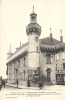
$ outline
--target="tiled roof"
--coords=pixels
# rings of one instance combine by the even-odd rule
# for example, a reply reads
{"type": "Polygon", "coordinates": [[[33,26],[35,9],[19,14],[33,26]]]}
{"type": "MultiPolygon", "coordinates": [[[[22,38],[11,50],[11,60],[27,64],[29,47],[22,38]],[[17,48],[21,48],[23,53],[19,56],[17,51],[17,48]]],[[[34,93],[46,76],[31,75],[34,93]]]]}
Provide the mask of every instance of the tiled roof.
{"type": "Polygon", "coordinates": [[[60,44],[62,42],[58,40],[53,38],[52,39],[49,37],[45,37],[47,38],[40,39],[41,44],[45,44],[50,45],[60,44]]]}

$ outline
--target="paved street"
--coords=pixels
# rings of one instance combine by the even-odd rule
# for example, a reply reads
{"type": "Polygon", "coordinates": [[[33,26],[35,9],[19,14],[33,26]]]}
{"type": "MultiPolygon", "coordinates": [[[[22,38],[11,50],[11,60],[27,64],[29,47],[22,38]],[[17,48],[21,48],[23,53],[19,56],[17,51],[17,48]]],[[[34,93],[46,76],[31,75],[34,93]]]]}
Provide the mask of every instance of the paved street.
{"type": "MultiPolygon", "coordinates": [[[[17,90],[15,91],[26,90],[39,90],[39,88],[37,87],[31,87],[29,88],[21,86],[21,87],[20,89],[20,85],[18,89],[15,85],[15,87],[13,86],[6,85],[4,89],[4,87],[2,87],[1,91],[9,91],[13,90],[11,91],[17,90]]],[[[53,85],[51,86],[45,86],[40,90],[58,90],[56,91],[60,90],[58,91],[64,91],[65,90],[65,86],[63,85],[53,85]]]]}
{"type": "MultiPolygon", "coordinates": [[[[9,99],[8,100],[10,99],[11,100],[15,98],[16,99],[20,99],[24,97],[25,97],[29,98],[27,97],[34,97],[32,98],[39,97],[37,98],[41,97],[45,97],[46,99],[47,100],[47,98],[51,96],[50,100],[52,100],[56,98],[57,100],[65,100],[64,98],[65,96],[65,86],[59,85],[55,85],[51,86],[47,86],[43,87],[40,91],[39,88],[34,88],[30,89],[32,88],[26,89],[25,88],[19,89],[15,87],[7,86],[4,88],[3,86],[2,89],[0,92],[0,96],[2,99],[2,100],[6,99],[5,100],[9,99]],[[53,96],[54,96],[54,97],[53,98],[53,96]],[[62,98],[63,98],[64,99],[62,99],[62,98]]],[[[26,100],[28,99],[24,99],[26,100]]],[[[0,98],[0,100],[1,100],[1,99],[0,98]]]]}
{"type": "Polygon", "coordinates": [[[6,88],[2,87],[1,91],[6,91],[15,90],[19,90],[17,88],[9,86],[4,87],[6,88]]]}

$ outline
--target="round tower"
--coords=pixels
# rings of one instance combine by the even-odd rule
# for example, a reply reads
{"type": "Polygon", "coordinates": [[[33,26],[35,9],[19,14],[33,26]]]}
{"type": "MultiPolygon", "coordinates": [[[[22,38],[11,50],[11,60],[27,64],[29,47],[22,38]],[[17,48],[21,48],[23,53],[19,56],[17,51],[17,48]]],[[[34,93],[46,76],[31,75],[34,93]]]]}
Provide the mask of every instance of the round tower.
{"type": "Polygon", "coordinates": [[[26,32],[28,37],[28,43],[29,41],[28,50],[29,53],[28,58],[28,63],[29,69],[34,70],[36,70],[39,66],[39,37],[41,34],[41,27],[37,22],[37,15],[34,11],[34,7],[33,6],[33,10],[31,14],[30,15],[30,22],[26,28],[26,32]]]}

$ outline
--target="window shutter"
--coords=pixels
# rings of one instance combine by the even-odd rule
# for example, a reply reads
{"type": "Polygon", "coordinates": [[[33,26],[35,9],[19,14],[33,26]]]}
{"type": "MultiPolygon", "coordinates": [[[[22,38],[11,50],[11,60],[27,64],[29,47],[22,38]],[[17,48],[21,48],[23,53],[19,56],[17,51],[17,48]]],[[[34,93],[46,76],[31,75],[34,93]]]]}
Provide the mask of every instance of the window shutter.
{"type": "Polygon", "coordinates": [[[63,64],[61,62],[61,70],[63,70],[63,64]]]}
{"type": "Polygon", "coordinates": [[[65,52],[63,52],[62,55],[62,59],[65,59],[65,52]]]}
{"type": "Polygon", "coordinates": [[[51,56],[51,64],[52,62],[52,54],[51,56]]]}
{"type": "Polygon", "coordinates": [[[56,64],[57,71],[59,71],[59,66],[60,65],[56,64]]]}

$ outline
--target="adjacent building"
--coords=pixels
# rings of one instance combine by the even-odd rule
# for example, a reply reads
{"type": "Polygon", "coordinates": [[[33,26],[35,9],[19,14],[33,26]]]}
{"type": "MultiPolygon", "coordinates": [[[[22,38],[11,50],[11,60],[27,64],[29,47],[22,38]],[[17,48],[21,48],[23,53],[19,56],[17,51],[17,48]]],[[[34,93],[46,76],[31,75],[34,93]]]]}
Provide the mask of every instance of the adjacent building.
{"type": "Polygon", "coordinates": [[[44,38],[40,39],[39,38],[41,34],[41,27],[37,22],[37,15],[34,11],[34,7],[33,6],[33,10],[31,14],[30,15],[30,23],[27,25],[26,30],[26,34],[28,37],[28,42],[24,44],[21,47],[21,41],[20,43],[20,47],[15,49],[17,50],[13,53],[12,53],[11,49],[11,45],[10,44],[10,49],[8,53],[7,52],[8,58],[7,56],[7,61],[6,66],[7,64],[7,69],[8,83],[16,83],[16,80],[19,80],[19,84],[24,84],[22,83],[26,84],[27,80],[30,80],[31,84],[36,82],[40,80],[42,80],[44,83],[49,84],[64,84],[65,78],[65,43],[63,43],[63,41],[62,30],[60,30],[61,35],[60,37],[60,41],[56,39],[53,38],[52,31],[50,27],[50,33],[49,37],[44,38]]]}

